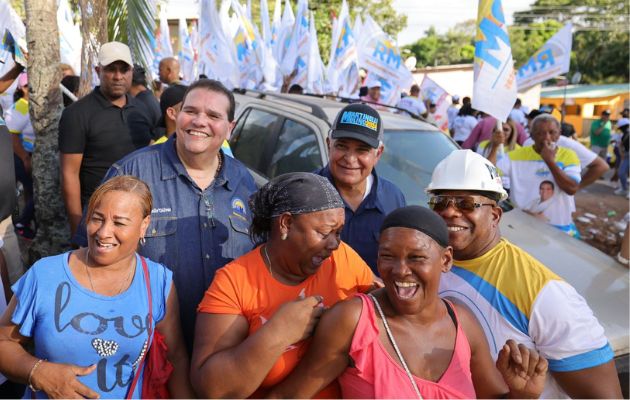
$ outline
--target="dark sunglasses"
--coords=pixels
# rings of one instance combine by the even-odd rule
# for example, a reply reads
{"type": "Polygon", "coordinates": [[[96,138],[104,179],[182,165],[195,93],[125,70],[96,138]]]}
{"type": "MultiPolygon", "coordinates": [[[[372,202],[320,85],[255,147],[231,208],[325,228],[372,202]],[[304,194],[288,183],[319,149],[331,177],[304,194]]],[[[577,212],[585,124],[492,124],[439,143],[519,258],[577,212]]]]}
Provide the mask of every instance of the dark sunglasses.
{"type": "Polygon", "coordinates": [[[446,196],[438,195],[430,198],[428,204],[431,209],[437,212],[440,212],[446,210],[452,202],[454,207],[461,211],[467,212],[471,212],[483,206],[496,206],[492,203],[479,203],[471,196],[446,196]]]}

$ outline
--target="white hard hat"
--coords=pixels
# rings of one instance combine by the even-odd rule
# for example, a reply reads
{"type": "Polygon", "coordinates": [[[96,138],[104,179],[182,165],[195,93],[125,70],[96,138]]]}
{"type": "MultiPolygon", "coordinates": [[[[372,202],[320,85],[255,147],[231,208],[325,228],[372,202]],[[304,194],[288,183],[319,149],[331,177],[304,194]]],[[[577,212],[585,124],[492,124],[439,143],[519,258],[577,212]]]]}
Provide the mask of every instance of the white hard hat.
{"type": "Polygon", "coordinates": [[[508,196],[502,185],[502,181],[497,169],[491,162],[482,156],[470,150],[455,150],[438,164],[435,168],[432,175],[432,179],[425,191],[430,193],[436,191],[455,190],[478,191],[490,192],[498,194],[501,200],[505,200],[508,196]]]}

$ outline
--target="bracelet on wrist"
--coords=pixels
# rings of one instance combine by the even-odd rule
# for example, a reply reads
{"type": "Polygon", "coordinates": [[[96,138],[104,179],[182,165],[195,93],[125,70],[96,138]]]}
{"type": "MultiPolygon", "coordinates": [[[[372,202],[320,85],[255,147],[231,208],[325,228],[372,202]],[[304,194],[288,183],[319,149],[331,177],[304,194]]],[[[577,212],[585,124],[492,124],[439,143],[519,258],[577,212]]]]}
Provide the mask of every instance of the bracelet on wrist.
{"type": "Polygon", "coordinates": [[[41,389],[37,389],[33,386],[32,382],[32,378],[35,371],[40,365],[40,364],[46,360],[42,359],[39,359],[32,367],[29,372],[27,381],[28,387],[31,391],[32,392],[37,392],[41,389]]]}

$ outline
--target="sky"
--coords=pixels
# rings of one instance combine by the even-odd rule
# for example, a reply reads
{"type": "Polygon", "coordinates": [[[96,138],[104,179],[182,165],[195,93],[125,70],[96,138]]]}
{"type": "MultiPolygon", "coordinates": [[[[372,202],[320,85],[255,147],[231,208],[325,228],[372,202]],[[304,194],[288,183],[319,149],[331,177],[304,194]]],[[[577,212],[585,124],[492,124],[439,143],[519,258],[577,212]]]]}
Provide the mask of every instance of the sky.
{"type": "MultiPolygon", "coordinates": [[[[422,37],[428,28],[433,25],[439,33],[444,33],[456,24],[468,20],[477,18],[477,10],[478,0],[394,0],[393,5],[396,12],[407,14],[407,28],[400,32],[397,39],[400,46],[412,43],[422,37]]],[[[199,0],[158,0],[167,4],[168,19],[176,19],[181,16],[194,19],[198,12],[199,0]]],[[[502,4],[508,25],[512,23],[514,12],[528,9],[533,0],[503,0],[502,4]]],[[[297,1],[290,0],[294,7],[297,1]]],[[[275,0],[268,0],[268,2],[275,2],[275,0]]],[[[247,0],[241,0],[243,4],[247,0]]]]}
{"type": "MultiPolygon", "coordinates": [[[[400,32],[397,39],[400,46],[412,43],[424,36],[424,33],[432,24],[439,33],[444,33],[456,24],[468,20],[477,18],[477,12],[478,0],[394,0],[393,6],[396,11],[407,15],[407,28],[400,32]]],[[[507,24],[510,25],[513,21],[513,12],[526,10],[534,0],[503,0],[502,3],[507,24]]]]}

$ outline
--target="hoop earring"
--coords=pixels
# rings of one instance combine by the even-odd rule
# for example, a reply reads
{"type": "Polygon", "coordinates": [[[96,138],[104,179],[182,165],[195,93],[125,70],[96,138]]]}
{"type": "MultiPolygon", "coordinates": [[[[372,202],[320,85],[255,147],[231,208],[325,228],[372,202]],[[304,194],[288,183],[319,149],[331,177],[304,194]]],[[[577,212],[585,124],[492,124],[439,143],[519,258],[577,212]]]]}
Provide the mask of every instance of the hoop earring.
{"type": "Polygon", "coordinates": [[[286,232],[283,232],[281,235],[281,240],[283,240],[283,241],[287,239],[288,235],[286,232]]]}
{"type": "Polygon", "coordinates": [[[145,237],[141,237],[139,241],[139,244],[142,246],[144,246],[146,242],[146,241],[145,237]]]}

